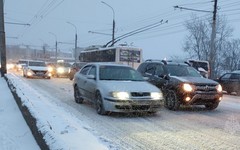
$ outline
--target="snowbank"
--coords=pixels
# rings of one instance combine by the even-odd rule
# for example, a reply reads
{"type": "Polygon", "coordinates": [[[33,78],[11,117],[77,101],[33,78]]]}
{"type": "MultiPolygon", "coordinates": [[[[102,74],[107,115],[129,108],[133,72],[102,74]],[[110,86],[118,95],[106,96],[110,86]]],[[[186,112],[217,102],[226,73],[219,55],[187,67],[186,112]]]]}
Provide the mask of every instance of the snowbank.
{"type": "Polygon", "coordinates": [[[2,79],[0,76],[0,149],[3,150],[33,150],[40,150],[40,149],[33,136],[22,115],[8,87],[6,82],[3,77],[2,79]]]}
{"type": "Polygon", "coordinates": [[[13,74],[7,74],[6,76],[8,80],[9,85],[14,95],[15,99],[18,99],[17,103],[18,103],[28,124],[30,127],[41,149],[63,149],[72,150],[76,149],[91,150],[95,149],[102,150],[108,149],[107,145],[102,142],[92,133],[90,128],[82,122],[79,121],[75,116],[71,115],[71,113],[57,105],[51,98],[40,94],[36,90],[31,88],[24,80],[17,76],[13,74]]]}

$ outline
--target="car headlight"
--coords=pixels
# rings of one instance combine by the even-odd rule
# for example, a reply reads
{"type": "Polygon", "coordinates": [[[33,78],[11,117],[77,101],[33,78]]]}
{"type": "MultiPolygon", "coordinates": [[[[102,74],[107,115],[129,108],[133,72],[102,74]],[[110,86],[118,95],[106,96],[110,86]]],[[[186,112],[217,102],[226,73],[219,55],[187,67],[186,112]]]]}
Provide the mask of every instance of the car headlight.
{"type": "Polygon", "coordinates": [[[19,64],[17,67],[19,68],[17,69],[22,69],[22,65],[19,64]]]}
{"type": "Polygon", "coordinates": [[[217,91],[218,92],[222,92],[222,87],[219,83],[216,87],[217,91]]]}
{"type": "Polygon", "coordinates": [[[53,70],[53,68],[52,67],[48,67],[48,72],[52,72],[53,70]]]}
{"type": "Polygon", "coordinates": [[[33,74],[32,70],[28,69],[30,70],[27,70],[27,76],[32,76],[33,74]]]}
{"type": "Polygon", "coordinates": [[[124,100],[129,99],[130,96],[129,95],[127,92],[113,92],[112,95],[114,98],[119,98],[117,99],[124,100]]]}
{"type": "Polygon", "coordinates": [[[64,73],[64,68],[60,67],[58,69],[57,67],[57,72],[60,73],[64,73]]]}
{"type": "Polygon", "coordinates": [[[163,98],[163,94],[160,92],[151,92],[151,95],[150,95],[152,99],[157,100],[162,99],[163,98]]]}
{"type": "Polygon", "coordinates": [[[193,91],[193,87],[189,84],[188,83],[184,83],[183,86],[184,91],[188,92],[192,92],[193,91]]]}

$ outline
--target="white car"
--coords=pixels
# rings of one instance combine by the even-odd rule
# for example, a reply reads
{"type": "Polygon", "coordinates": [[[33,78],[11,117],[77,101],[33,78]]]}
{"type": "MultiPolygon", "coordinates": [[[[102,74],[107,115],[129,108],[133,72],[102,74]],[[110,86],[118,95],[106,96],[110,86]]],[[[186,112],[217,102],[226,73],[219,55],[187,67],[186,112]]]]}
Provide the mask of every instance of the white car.
{"type": "Polygon", "coordinates": [[[76,103],[81,103],[85,100],[89,101],[94,103],[98,114],[106,114],[106,112],[149,112],[154,113],[160,110],[161,104],[162,99],[163,101],[163,95],[160,89],[144,80],[141,74],[131,67],[125,65],[104,63],[89,63],[83,67],[80,71],[75,74],[74,79],[73,88],[74,86],[74,95],[76,103]]]}
{"type": "Polygon", "coordinates": [[[23,76],[28,78],[33,77],[41,77],[50,79],[52,75],[52,74],[48,69],[48,68],[45,63],[44,61],[27,61],[26,65],[23,68],[23,76]]]}

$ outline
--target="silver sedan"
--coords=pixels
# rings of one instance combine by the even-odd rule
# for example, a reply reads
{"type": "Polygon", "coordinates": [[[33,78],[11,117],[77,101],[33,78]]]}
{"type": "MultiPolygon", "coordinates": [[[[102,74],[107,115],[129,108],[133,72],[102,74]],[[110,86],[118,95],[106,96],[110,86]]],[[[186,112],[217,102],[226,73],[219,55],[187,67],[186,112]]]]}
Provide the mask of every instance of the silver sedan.
{"type": "Polygon", "coordinates": [[[106,114],[106,112],[148,112],[155,113],[160,109],[163,98],[163,94],[158,88],[144,80],[142,76],[134,69],[130,67],[125,65],[104,63],[89,63],[83,67],[80,71],[75,74],[73,86],[74,88],[74,95],[76,103],[81,103],[85,100],[94,103],[98,114],[106,114]]]}

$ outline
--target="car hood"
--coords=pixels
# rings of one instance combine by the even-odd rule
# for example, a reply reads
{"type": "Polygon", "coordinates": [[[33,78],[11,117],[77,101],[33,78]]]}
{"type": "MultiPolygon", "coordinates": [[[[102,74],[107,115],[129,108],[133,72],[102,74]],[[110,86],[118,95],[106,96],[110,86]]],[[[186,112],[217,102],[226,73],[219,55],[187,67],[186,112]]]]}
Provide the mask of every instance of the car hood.
{"type": "Polygon", "coordinates": [[[47,71],[48,70],[47,67],[35,66],[29,66],[28,68],[32,70],[43,71],[47,71]]]}
{"type": "Polygon", "coordinates": [[[155,86],[145,81],[108,81],[102,80],[104,81],[100,81],[101,86],[109,91],[117,91],[134,92],[159,92],[160,90],[155,86]]]}
{"type": "Polygon", "coordinates": [[[195,84],[210,84],[215,85],[219,84],[217,82],[210,79],[205,78],[201,77],[183,77],[171,76],[172,80],[177,80],[179,82],[185,82],[195,84]]]}

